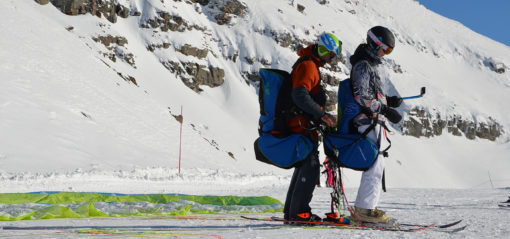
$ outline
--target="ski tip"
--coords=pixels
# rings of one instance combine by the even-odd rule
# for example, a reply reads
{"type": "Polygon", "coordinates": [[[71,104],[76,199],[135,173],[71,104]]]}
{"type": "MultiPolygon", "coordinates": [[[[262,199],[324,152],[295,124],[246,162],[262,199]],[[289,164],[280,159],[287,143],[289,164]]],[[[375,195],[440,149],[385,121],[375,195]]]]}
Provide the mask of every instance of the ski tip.
{"type": "Polygon", "coordinates": [[[445,228],[449,227],[454,226],[462,222],[463,221],[462,219],[451,223],[437,226],[439,228],[445,228]]]}
{"type": "Polygon", "coordinates": [[[457,228],[451,230],[450,233],[454,233],[459,232],[464,230],[469,226],[467,225],[457,228]]]}

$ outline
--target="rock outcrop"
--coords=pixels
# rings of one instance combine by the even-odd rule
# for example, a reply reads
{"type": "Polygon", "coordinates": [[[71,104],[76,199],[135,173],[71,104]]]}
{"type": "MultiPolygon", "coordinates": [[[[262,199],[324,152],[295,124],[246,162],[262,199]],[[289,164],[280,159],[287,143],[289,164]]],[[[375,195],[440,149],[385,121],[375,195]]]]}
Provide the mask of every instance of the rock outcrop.
{"type": "Polygon", "coordinates": [[[412,108],[408,117],[404,119],[402,131],[404,135],[408,135],[416,137],[430,137],[442,135],[444,133],[450,133],[457,136],[463,136],[469,139],[479,138],[494,141],[504,133],[502,126],[495,120],[490,117],[485,122],[477,122],[472,119],[466,119],[458,115],[453,115],[447,118],[442,118],[439,114],[433,115],[420,108],[412,108]]]}
{"type": "MultiPolygon", "coordinates": [[[[113,0],[49,0],[54,6],[61,10],[65,14],[74,16],[89,13],[96,16],[101,17],[103,16],[111,22],[114,23],[117,21],[117,16],[124,18],[127,18],[130,14],[130,9],[122,5],[117,3],[113,0]]],[[[35,0],[41,4],[45,4],[49,2],[46,0],[35,0]]]]}

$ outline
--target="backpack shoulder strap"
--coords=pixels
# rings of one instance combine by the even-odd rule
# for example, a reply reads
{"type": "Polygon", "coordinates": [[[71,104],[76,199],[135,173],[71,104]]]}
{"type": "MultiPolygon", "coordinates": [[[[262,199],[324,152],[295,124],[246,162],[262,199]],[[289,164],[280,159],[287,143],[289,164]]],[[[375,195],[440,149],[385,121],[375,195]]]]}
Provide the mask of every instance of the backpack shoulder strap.
{"type": "Polygon", "coordinates": [[[313,59],[309,56],[303,56],[305,57],[300,57],[294,64],[292,67],[291,75],[292,77],[292,75],[299,64],[305,61],[311,60],[313,59]]]}

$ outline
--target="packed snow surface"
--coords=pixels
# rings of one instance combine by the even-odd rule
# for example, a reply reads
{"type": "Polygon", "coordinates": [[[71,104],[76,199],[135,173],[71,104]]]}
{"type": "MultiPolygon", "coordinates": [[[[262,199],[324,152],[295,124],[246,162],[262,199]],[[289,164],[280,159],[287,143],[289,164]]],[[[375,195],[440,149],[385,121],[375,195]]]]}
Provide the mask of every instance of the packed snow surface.
{"type": "MultiPolygon", "coordinates": [[[[453,234],[433,231],[406,232],[373,231],[367,230],[319,229],[296,227],[281,227],[282,223],[241,220],[241,215],[265,218],[272,216],[282,217],[282,213],[194,215],[189,217],[167,218],[142,218],[138,217],[128,218],[107,218],[23,221],[11,222],[0,222],[0,228],[5,227],[0,232],[1,236],[24,238],[30,237],[37,238],[69,237],[76,238],[110,238],[114,236],[132,237],[189,238],[356,238],[498,238],[507,238],[510,231],[508,224],[508,216],[510,209],[498,207],[498,202],[503,200],[510,193],[508,189],[391,189],[383,195],[380,207],[401,223],[424,224],[444,224],[462,219],[462,222],[453,228],[467,225],[465,230],[453,234]],[[46,230],[35,230],[38,228],[46,228],[46,230]]],[[[330,200],[329,195],[331,188],[317,188],[311,205],[314,213],[322,216],[329,211],[330,200]]],[[[242,195],[257,195],[261,193],[283,200],[285,187],[278,188],[262,188],[256,191],[243,191],[242,195]]],[[[347,198],[353,200],[357,191],[353,189],[346,189],[347,198]]],[[[210,192],[214,194],[216,190],[212,187],[210,192]]]]}

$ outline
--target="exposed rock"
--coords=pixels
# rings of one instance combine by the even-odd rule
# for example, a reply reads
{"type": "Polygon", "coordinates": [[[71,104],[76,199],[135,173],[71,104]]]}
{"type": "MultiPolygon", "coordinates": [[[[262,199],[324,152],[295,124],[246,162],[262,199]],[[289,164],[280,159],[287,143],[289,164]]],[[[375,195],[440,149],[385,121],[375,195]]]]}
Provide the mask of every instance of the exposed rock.
{"type": "Polygon", "coordinates": [[[92,38],[93,40],[102,44],[110,51],[108,52],[103,52],[103,55],[107,57],[115,63],[118,58],[136,68],[133,54],[128,52],[123,48],[128,42],[126,38],[121,36],[105,35],[107,36],[100,36],[92,38]]]}
{"type": "Polygon", "coordinates": [[[357,6],[358,4],[359,6],[359,1],[357,0],[346,0],[344,1],[348,4],[352,4],[357,6]]]}
{"type": "Polygon", "coordinates": [[[194,29],[202,31],[206,29],[197,25],[191,25],[187,22],[181,17],[176,15],[172,15],[167,12],[158,12],[158,16],[153,19],[149,19],[144,23],[141,24],[141,27],[146,28],[152,28],[154,29],[159,28],[166,33],[167,31],[180,32],[188,31],[194,29]]]}
{"type": "Polygon", "coordinates": [[[436,115],[434,116],[430,114],[423,109],[417,108],[413,108],[410,113],[410,115],[403,123],[403,134],[418,137],[430,137],[442,135],[444,129],[446,129],[448,133],[458,136],[464,136],[469,139],[475,139],[476,137],[493,141],[503,134],[504,131],[501,125],[496,121],[491,118],[486,122],[475,123],[475,121],[463,119],[459,116],[454,115],[453,117],[446,119],[442,119],[440,115],[436,115]]]}
{"type": "Polygon", "coordinates": [[[403,71],[401,67],[402,66],[397,64],[392,67],[395,73],[403,73],[403,71]]]}
{"type": "Polygon", "coordinates": [[[248,64],[253,65],[255,63],[255,59],[253,58],[246,57],[244,58],[248,64]]]}
{"type": "Polygon", "coordinates": [[[230,0],[232,1],[227,1],[227,3],[221,8],[220,8],[224,13],[231,14],[241,17],[244,17],[247,11],[247,6],[236,0],[230,0]]]}
{"type": "Polygon", "coordinates": [[[190,62],[185,64],[186,72],[193,77],[193,88],[198,89],[198,85],[206,85],[211,87],[215,87],[219,86],[223,84],[225,75],[224,70],[216,67],[199,65],[199,64],[190,62]]]}
{"type": "Polygon", "coordinates": [[[167,61],[165,62],[161,62],[171,73],[175,73],[176,75],[180,75],[185,73],[184,69],[181,67],[181,63],[179,62],[167,61]]]}
{"type": "Polygon", "coordinates": [[[127,44],[128,42],[126,38],[121,36],[117,36],[107,35],[106,36],[102,36],[94,37],[92,39],[97,42],[99,42],[108,47],[111,45],[109,44],[116,44],[120,46],[123,46],[127,44]]]}
{"type": "Polygon", "coordinates": [[[486,58],[484,61],[484,65],[486,66],[493,71],[497,73],[502,74],[506,72],[507,66],[503,63],[493,58],[486,58]]]}
{"type": "Polygon", "coordinates": [[[125,80],[125,81],[130,82],[136,85],[137,87],[138,85],[135,78],[131,76],[127,75],[128,76],[125,76],[119,72],[117,72],[118,75],[125,80]]]}
{"type": "Polygon", "coordinates": [[[129,17],[130,9],[120,4],[115,4],[115,0],[49,0],[53,5],[58,8],[64,13],[68,15],[79,15],[83,14],[90,13],[99,17],[105,16],[106,19],[113,23],[117,22],[117,15],[125,18],[129,17]]]}
{"type": "Polygon", "coordinates": [[[297,4],[297,10],[302,13],[304,12],[305,8],[303,5],[299,4],[297,4]]]}
{"type": "Polygon", "coordinates": [[[169,13],[163,12],[159,15],[163,18],[164,22],[161,22],[162,26],[161,25],[161,30],[165,32],[169,30],[174,31],[178,31],[183,32],[185,28],[185,22],[182,17],[178,16],[171,16],[169,13]]]}
{"type": "Polygon", "coordinates": [[[228,152],[228,154],[231,158],[236,159],[233,153],[232,152],[228,152]]]}
{"type": "Polygon", "coordinates": [[[221,13],[215,15],[214,17],[216,21],[219,25],[223,25],[229,23],[232,17],[232,15],[240,17],[244,17],[247,11],[247,6],[246,6],[242,3],[236,0],[227,0],[222,2],[217,6],[221,13]]]}
{"type": "Polygon", "coordinates": [[[88,114],[82,111],[81,114],[85,117],[89,119],[92,119],[92,117],[88,114]]]}
{"type": "Polygon", "coordinates": [[[226,58],[235,62],[236,62],[239,55],[239,52],[237,51],[232,55],[226,57],[226,58]]]}
{"type": "Polygon", "coordinates": [[[225,73],[223,69],[211,66],[200,65],[196,63],[192,62],[173,62],[162,62],[163,65],[173,73],[180,77],[184,84],[188,87],[196,92],[202,91],[199,86],[204,85],[211,87],[215,87],[219,86],[223,84],[224,80],[225,73]]]}
{"type": "Polygon", "coordinates": [[[241,74],[245,80],[249,81],[257,85],[261,78],[258,72],[242,72],[241,74]]]}
{"type": "Polygon", "coordinates": [[[227,23],[231,20],[231,17],[227,14],[219,14],[214,17],[216,21],[219,25],[223,25],[227,23]]]}
{"type": "Polygon", "coordinates": [[[123,61],[127,63],[133,67],[136,68],[134,59],[134,55],[132,53],[126,52],[121,48],[115,46],[114,51],[115,56],[119,58],[123,61]]]}
{"type": "Polygon", "coordinates": [[[35,2],[39,3],[41,5],[45,5],[49,3],[49,0],[35,0],[35,2]]]}
{"type": "Polygon", "coordinates": [[[480,138],[484,138],[489,139],[494,141],[494,140],[502,134],[502,129],[500,125],[498,124],[496,124],[488,125],[484,123],[480,123],[476,131],[476,136],[480,138]]]}
{"type": "Polygon", "coordinates": [[[294,43],[294,37],[289,33],[285,33],[281,35],[276,35],[275,38],[276,42],[280,44],[280,46],[287,48],[288,47],[292,44],[294,43]]]}
{"type": "Polygon", "coordinates": [[[117,10],[115,11],[117,15],[123,18],[125,18],[129,17],[130,11],[130,9],[126,7],[119,4],[120,5],[116,5],[115,9],[117,10]]]}
{"type": "Polygon", "coordinates": [[[154,52],[157,47],[155,46],[157,45],[152,44],[150,45],[148,45],[147,48],[148,51],[154,52]]]}
{"type": "Polygon", "coordinates": [[[166,43],[160,44],[152,44],[147,46],[147,50],[152,51],[150,52],[154,52],[157,49],[162,49],[160,48],[169,49],[171,45],[172,44],[164,42],[166,43]]]}
{"type": "Polygon", "coordinates": [[[180,123],[184,122],[183,121],[183,116],[181,115],[177,115],[171,114],[175,119],[177,121],[180,123]]]}
{"type": "Polygon", "coordinates": [[[290,33],[286,32],[282,32],[282,33],[275,31],[272,30],[268,31],[264,30],[262,31],[257,31],[261,34],[270,34],[273,38],[280,46],[284,47],[289,48],[294,51],[298,51],[298,50],[311,44],[313,43],[305,40],[300,39],[290,33]]]}
{"type": "MultiPolygon", "coordinates": [[[[340,56],[336,57],[330,62],[331,63],[325,65],[325,68],[333,72],[341,73],[342,72],[342,68],[340,63],[343,63],[341,64],[345,65],[346,60],[344,57],[340,56]]],[[[337,85],[332,85],[335,86],[337,85]]]]}
{"type": "Polygon", "coordinates": [[[321,80],[326,84],[333,86],[338,86],[340,84],[340,80],[335,77],[328,74],[322,74],[321,76],[321,80]]]}
{"type": "Polygon", "coordinates": [[[88,12],[87,10],[90,9],[90,5],[91,1],[89,0],[51,0],[51,2],[54,6],[58,8],[64,13],[68,15],[73,15],[84,14],[88,12]]]}
{"type": "Polygon", "coordinates": [[[200,59],[202,59],[206,57],[208,53],[208,50],[206,49],[201,49],[193,47],[190,45],[186,44],[180,48],[178,51],[185,55],[190,56],[194,56],[200,59]]]}
{"type": "Polygon", "coordinates": [[[335,110],[337,106],[338,100],[337,92],[335,91],[330,91],[326,90],[326,94],[327,98],[326,105],[325,104],[326,111],[333,111],[335,110]]]}
{"type": "Polygon", "coordinates": [[[190,0],[194,3],[198,3],[203,6],[207,5],[208,3],[209,5],[210,0],[190,0]]]}
{"type": "Polygon", "coordinates": [[[384,58],[383,61],[384,62],[388,65],[388,67],[392,69],[395,73],[403,73],[403,71],[401,65],[397,64],[395,60],[393,59],[388,58],[384,58]]]}
{"type": "Polygon", "coordinates": [[[272,65],[272,64],[271,60],[264,58],[262,58],[258,60],[261,64],[267,67],[272,65]]]}

